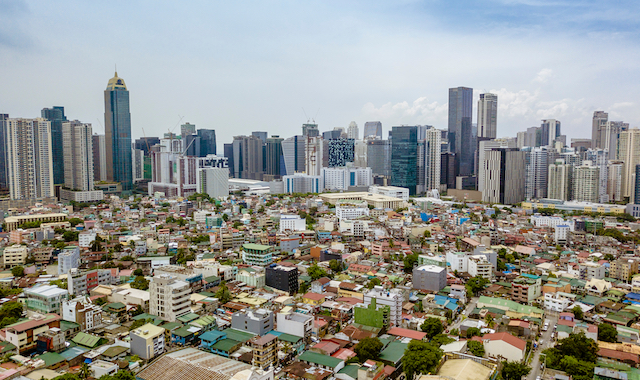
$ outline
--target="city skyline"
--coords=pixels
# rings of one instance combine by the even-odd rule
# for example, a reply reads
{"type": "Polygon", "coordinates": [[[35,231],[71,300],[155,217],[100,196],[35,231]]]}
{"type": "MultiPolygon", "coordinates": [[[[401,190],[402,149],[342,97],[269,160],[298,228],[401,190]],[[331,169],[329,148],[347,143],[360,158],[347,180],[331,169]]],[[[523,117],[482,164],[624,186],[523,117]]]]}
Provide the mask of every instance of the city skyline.
{"type": "Polygon", "coordinates": [[[462,86],[474,88],[472,114],[475,120],[479,93],[491,92],[499,96],[497,137],[511,136],[546,119],[561,120],[567,138],[588,137],[593,110],[607,110],[610,120],[624,120],[634,127],[640,125],[640,111],[633,104],[638,92],[633,84],[640,76],[640,71],[631,64],[639,53],[636,3],[623,3],[615,5],[581,2],[568,4],[539,1],[495,1],[480,9],[475,4],[455,13],[442,2],[356,3],[340,7],[335,4],[254,5],[249,11],[230,4],[196,4],[190,7],[157,6],[151,19],[134,23],[146,9],[132,4],[116,8],[100,4],[85,4],[79,8],[63,3],[11,2],[0,5],[1,14],[7,18],[6,28],[0,31],[0,51],[5,59],[0,62],[13,91],[0,95],[1,111],[15,117],[35,118],[42,108],[59,105],[73,118],[92,124],[96,133],[104,133],[100,93],[116,62],[131,91],[132,137],[159,136],[185,121],[218,132],[218,141],[232,141],[233,135],[248,134],[257,128],[287,138],[303,123],[313,118],[322,132],[338,127],[347,128],[352,120],[362,127],[366,121],[381,120],[385,137],[394,125],[430,125],[443,130],[447,125],[447,88],[462,86]],[[40,22],[55,13],[77,20],[74,28],[50,26],[40,22]],[[41,83],[41,91],[33,92],[23,85],[24,78],[41,83]],[[116,21],[108,25],[94,20],[93,14],[116,21]],[[82,47],[82,58],[69,52],[82,47]],[[24,20],[32,21],[33,28],[23,28],[24,20]],[[595,45],[599,46],[599,55],[591,54],[595,45]],[[189,20],[186,28],[176,20],[189,20]],[[363,57],[378,57],[364,63],[363,57]]]}

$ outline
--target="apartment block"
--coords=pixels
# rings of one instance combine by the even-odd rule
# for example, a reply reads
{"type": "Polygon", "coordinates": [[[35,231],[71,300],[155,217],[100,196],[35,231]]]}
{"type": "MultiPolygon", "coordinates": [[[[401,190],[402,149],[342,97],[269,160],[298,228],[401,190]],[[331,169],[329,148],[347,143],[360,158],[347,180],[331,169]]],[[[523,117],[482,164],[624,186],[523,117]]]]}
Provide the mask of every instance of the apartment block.
{"type": "Polygon", "coordinates": [[[609,277],[610,277],[624,281],[628,281],[634,274],[638,273],[638,261],[630,258],[620,258],[610,263],[609,273],[609,277]]]}
{"type": "Polygon", "coordinates": [[[304,338],[306,342],[309,340],[312,332],[313,322],[313,316],[295,312],[294,313],[291,307],[287,306],[280,311],[277,315],[277,331],[293,335],[304,338]]]}
{"type": "Polygon", "coordinates": [[[5,268],[11,268],[15,266],[24,265],[28,252],[27,247],[22,245],[17,244],[12,246],[6,247],[3,252],[3,264],[5,268]]]}
{"type": "Polygon", "coordinates": [[[524,275],[517,278],[512,281],[511,296],[512,300],[520,303],[527,304],[531,303],[541,295],[541,280],[539,276],[529,275],[524,275]]]}
{"type": "Polygon", "coordinates": [[[58,274],[68,274],[71,269],[78,268],[80,261],[80,257],[79,248],[76,246],[66,246],[63,250],[58,256],[58,274]]]}
{"type": "Polygon", "coordinates": [[[173,322],[179,317],[190,312],[190,299],[191,289],[187,282],[177,280],[174,276],[165,274],[153,277],[149,285],[150,300],[149,301],[149,313],[158,317],[166,321],[173,322]]]}
{"type": "Polygon", "coordinates": [[[434,292],[437,292],[446,287],[446,268],[440,266],[430,265],[422,265],[413,269],[413,288],[423,290],[434,292]]]}
{"type": "Polygon", "coordinates": [[[275,316],[272,311],[265,309],[259,309],[255,310],[251,310],[237,312],[232,315],[232,328],[235,329],[252,333],[259,336],[265,336],[266,334],[274,329],[275,316]]]}
{"type": "Polygon", "coordinates": [[[246,244],[243,244],[242,249],[243,247],[242,256],[243,260],[246,264],[253,265],[264,266],[269,265],[273,260],[273,256],[272,258],[274,248],[272,246],[257,244],[250,243],[246,244]]]}
{"type": "Polygon", "coordinates": [[[16,323],[8,326],[4,329],[6,330],[5,341],[12,343],[17,349],[20,354],[33,350],[37,344],[37,337],[38,335],[47,331],[52,328],[60,328],[60,324],[61,316],[54,314],[48,314],[43,316],[34,318],[16,323]]]}
{"type": "Polygon", "coordinates": [[[381,305],[386,305],[390,307],[390,312],[389,316],[390,320],[390,327],[401,326],[402,316],[402,306],[405,300],[403,295],[399,289],[393,289],[387,290],[380,286],[376,286],[371,290],[364,294],[364,304],[368,305],[375,301],[372,299],[376,299],[375,303],[381,305]]]}
{"type": "Polygon", "coordinates": [[[95,304],[87,297],[79,297],[71,300],[67,300],[62,303],[62,315],[64,320],[74,322],[80,325],[81,331],[90,331],[102,325],[102,309],[99,305],[95,304]]]}
{"type": "Polygon", "coordinates": [[[132,355],[137,355],[142,359],[149,360],[164,353],[165,349],[165,329],[154,325],[150,323],[148,323],[130,332],[130,349],[132,355]]]}
{"type": "Polygon", "coordinates": [[[68,299],[68,291],[53,285],[41,285],[23,290],[26,297],[26,305],[28,309],[36,311],[45,314],[51,313],[60,314],[62,305],[63,302],[68,299]]]}
{"type": "Polygon", "coordinates": [[[82,271],[74,267],[68,274],[68,290],[70,295],[82,295],[89,294],[90,291],[100,285],[109,285],[113,284],[113,277],[110,269],[96,269],[88,271],[82,271]]]}
{"type": "Polygon", "coordinates": [[[484,278],[490,280],[492,275],[492,266],[491,264],[484,255],[474,255],[468,258],[468,273],[473,277],[479,276],[484,278]]]}
{"type": "Polygon", "coordinates": [[[299,285],[298,282],[298,269],[294,266],[288,266],[277,264],[272,264],[266,268],[266,285],[275,289],[287,292],[291,295],[297,293],[299,285]]]}
{"type": "Polygon", "coordinates": [[[249,341],[249,345],[253,352],[252,365],[262,369],[266,369],[277,364],[277,337],[274,335],[268,334],[264,336],[256,336],[249,341]]]}

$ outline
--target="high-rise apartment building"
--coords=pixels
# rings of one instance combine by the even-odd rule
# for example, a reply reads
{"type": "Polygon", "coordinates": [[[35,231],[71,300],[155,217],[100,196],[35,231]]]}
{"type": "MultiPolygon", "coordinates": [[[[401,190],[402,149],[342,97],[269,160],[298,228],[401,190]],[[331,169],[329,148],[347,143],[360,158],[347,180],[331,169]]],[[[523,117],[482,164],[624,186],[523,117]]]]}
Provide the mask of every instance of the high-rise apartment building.
{"type": "Polygon", "coordinates": [[[555,162],[550,164],[548,170],[548,187],[547,198],[566,201],[571,200],[572,169],[572,165],[566,164],[563,159],[557,159],[555,162]]]}
{"type": "Polygon", "coordinates": [[[640,164],[635,166],[634,190],[634,192],[633,203],[637,205],[640,204],[640,164]]]}
{"type": "Polygon", "coordinates": [[[41,117],[49,121],[51,125],[51,135],[53,170],[53,184],[62,184],[65,182],[64,163],[63,138],[62,125],[63,122],[67,121],[64,111],[64,107],[59,106],[55,106],[51,108],[45,108],[41,110],[41,117]]]}
{"type": "Polygon", "coordinates": [[[380,139],[382,139],[382,123],[379,121],[369,121],[371,122],[366,122],[364,126],[364,132],[363,139],[367,139],[369,137],[374,137],[380,139]]]}
{"type": "Polygon", "coordinates": [[[7,175],[9,183],[11,199],[33,199],[54,196],[52,147],[50,122],[42,118],[31,119],[9,118],[6,122],[6,133],[7,175]]]}
{"type": "Polygon", "coordinates": [[[145,157],[144,155],[144,151],[139,149],[132,149],[132,171],[133,181],[136,183],[145,179],[144,176],[144,161],[145,157]]]}
{"type": "Polygon", "coordinates": [[[6,132],[7,124],[6,120],[9,118],[9,114],[0,114],[0,189],[9,189],[9,184],[7,174],[7,160],[6,149],[7,151],[6,142],[6,132]]]}
{"type": "Polygon", "coordinates": [[[323,145],[323,139],[318,136],[314,137],[307,137],[305,147],[305,172],[310,175],[315,176],[320,175],[323,165],[323,152],[324,154],[323,145]]]}
{"type": "Polygon", "coordinates": [[[349,139],[358,140],[359,136],[359,129],[355,121],[352,121],[349,125],[347,131],[347,136],[349,139]]]}
{"type": "Polygon", "coordinates": [[[477,187],[478,191],[484,191],[486,180],[484,176],[487,172],[479,169],[483,167],[486,157],[486,152],[490,151],[497,148],[516,148],[516,145],[513,139],[503,138],[499,139],[480,141],[479,143],[478,156],[478,178],[477,187]]]}
{"type": "Polygon", "coordinates": [[[636,165],[640,164],[640,129],[634,128],[620,133],[618,148],[618,159],[624,161],[624,167],[622,175],[623,197],[631,197],[633,190],[633,175],[635,172],[636,165]]]}
{"type": "Polygon", "coordinates": [[[64,155],[64,186],[72,190],[89,191],[94,191],[94,172],[92,130],[91,124],[76,121],[66,121],[62,123],[62,135],[64,155]]]}
{"type": "Polygon", "coordinates": [[[575,168],[574,171],[573,200],[587,202],[598,203],[600,199],[599,167],[594,165],[589,161],[584,161],[582,165],[575,168]]]}
{"type": "Polygon", "coordinates": [[[106,144],[105,135],[94,134],[92,137],[93,165],[94,175],[94,181],[107,181],[107,171],[106,144]]]}
{"type": "Polygon", "coordinates": [[[247,179],[262,180],[263,172],[263,144],[261,138],[254,136],[234,136],[233,147],[233,169],[234,177],[247,179]]]}
{"type": "Polygon", "coordinates": [[[265,174],[271,175],[274,178],[280,178],[282,172],[284,172],[284,160],[282,148],[282,143],[284,139],[276,135],[266,139],[265,160],[265,174]]]}
{"type": "Polygon", "coordinates": [[[541,129],[541,134],[540,145],[536,146],[553,146],[554,142],[561,136],[561,122],[554,119],[546,119],[542,120],[541,129]]]}
{"type": "Polygon", "coordinates": [[[196,193],[207,193],[211,198],[228,197],[229,195],[229,169],[225,167],[206,167],[206,168],[197,168],[196,189],[196,193]]]}
{"type": "Polygon", "coordinates": [[[489,203],[512,204],[519,203],[525,199],[525,183],[526,161],[525,152],[512,148],[496,148],[489,151],[485,152],[485,159],[480,170],[484,172],[485,184],[483,192],[483,201],[489,203]]]}
{"type": "Polygon", "coordinates": [[[367,141],[363,140],[356,140],[354,148],[354,166],[363,167],[368,167],[367,158],[367,152],[368,148],[367,145],[367,141]]]}
{"type": "Polygon", "coordinates": [[[217,154],[216,137],[215,130],[211,129],[198,129],[197,133],[200,138],[200,150],[199,157],[205,157],[212,154],[214,155],[217,154]]]}
{"type": "Polygon", "coordinates": [[[109,80],[106,90],[104,91],[105,105],[105,138],[107,165],[107,180],[121,183],[123,191],[130,191],[133,187],[132,164],[131,118],[129,104],[129,93],[123,79],[119,77],[116,72],[113,78],[109,80]]]}
{"type": "MultiPolygon", "coordinates": [[[[441,162],[440,181],[441,185],[448,189],[455,189],[456,185],[455,166],[455,154],[451,152],[441,152],[441,162]]],[[[479,170],[479,174],[481,173],[479,170]]]]}
{"type": "Polygon", "coordinates": [[[449,88],[448,119],[448,138],[451,149],[456,155],[456,176],[471,176],[475,172],[473,167],[475,145],[473,144],[472,133],[472,105],[473,89],[464,87],[449,88]]]}
{"type": "Polygon", "coordinates": [[[622,193],[622,175],[624,167],[624,162],[617,160],[612,160],[607,162],[607,194],[609,202],[620,202],[623,200],[622,193]]]}
{"type": "Polygon", "coordinates": [[[598,202],[603,203],[608,203],[609,199],[607,190],[608,184],[608,172],[609,152],[605,149],[589,149],[584,153],[585,159],[591,162],[593,166],[597,166],[599,169],[599,198],[598,202]]]}
{"type": "Polygon", "coordinates": [[[604,145],[602,135],[602,128],[608,120],[608,113],[601,111],[595,111],[593,115],[592,122],[592,132],[591,136],[592,148],[596,149],[598,148],[603,149],[604,145]]]}
{"type": "Polygon", "coordinates": [[[497,95],[489,93],[481,94],[478,102],[477,136],[483,138],[495,139],[497,135],[497,95]]]}
{"type": "Polygon", "coordinates": [[[440,182],[441,158],[441,131],[434,128],[429,128],[424,131],[424,139],[418,142],[418,176],[417,193],[423,193],[435,189],[439,189],[440,182]]]}
{"type": "Polygon", "coordinates": [[[391,151],[391,185],[395,186],[408,188],[411,195],[416,194],[418,174],[417,171],[418,146],[417,127],[413,126],[401,126],[392,128],[391,151]]]}
{"type": "Polygon", "coordinates": [[[525,148],[526,156],[525,197],[525,199],[542,199],[547,197],[548,178],[549,156],[550,152],[548,147],[525,148]]]}

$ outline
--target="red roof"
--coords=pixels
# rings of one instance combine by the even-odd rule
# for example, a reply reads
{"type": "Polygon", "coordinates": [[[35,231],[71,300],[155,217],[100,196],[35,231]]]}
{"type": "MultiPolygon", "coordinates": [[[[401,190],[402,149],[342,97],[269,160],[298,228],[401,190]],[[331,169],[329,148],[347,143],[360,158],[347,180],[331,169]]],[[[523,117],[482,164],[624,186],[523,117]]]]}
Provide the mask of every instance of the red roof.
{"type": "Polygon", "coordinates": [[[638,364],[640,361],[638,355],[633,353],[625,352],[604,348],[600,348],[598,352],[598,356],[607,358],[611,358],[624,361],[625,360],[632,361],[638,364]]]}
{"type": "Polygon", "coordinates": [[[426,333],[413,330],[396,327],[392,327],[394,328],[389,329],[387,333],[391,335],[405,337],[418,340],[423,340],[427,335],[426,333]]]}
{"type": "Polygon", "coordinates": [[[38,327],[43,326],[49,323],[63,319],[59,315],[55,314],[47,314],[44,319],[38,320],[30,320],[19,323],[6,327],[6,329],[14,329],[19,332],[23,332],[38,327]]]}
{"type": "Polygon", "coordinates": [[[525,350],[526,346],[526,342],[508,333],[504,332],[502,333],[485,334],[482,338],[484,340],[491,340],[489,341],[499,340],[503,341],[521,350],[525,350]]]}
{"type": "Polygon", "coordinates": [[[322,294],[315,293],[311,292],[308,292],[302,297],[305,298],[316,301],[322,300],[326,297],[322,294]]]}

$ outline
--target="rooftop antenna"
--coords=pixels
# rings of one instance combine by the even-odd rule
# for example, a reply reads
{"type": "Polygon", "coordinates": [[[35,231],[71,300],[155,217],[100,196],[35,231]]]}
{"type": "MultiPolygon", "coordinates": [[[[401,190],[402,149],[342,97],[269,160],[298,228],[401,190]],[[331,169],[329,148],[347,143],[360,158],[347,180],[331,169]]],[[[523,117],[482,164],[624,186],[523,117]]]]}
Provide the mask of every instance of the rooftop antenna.
{"type": "Polygon", "coordinates": [[[104,127],[101,123],[100,119],[98,118],[96,118],[98,122],[98,123],[102,128],[105,133],[106,133],[106,131],[104,127]]]}
{"type": "Polygon", "coordinates": [[[301,107],[303,111],[304,115],[305,113],[305,117],[307,120],[307,124],[310,120],[308,117],[308,116],[305,111],[303,107],[301,107]]]}
{"type": "Polygon", "coordinates": [[[313,123],[316,123],[315,119],[317,118],[317,115],[319,111],[319,107],[316,113],[316,114],[312,120],[313,120],[313,123]]]}

